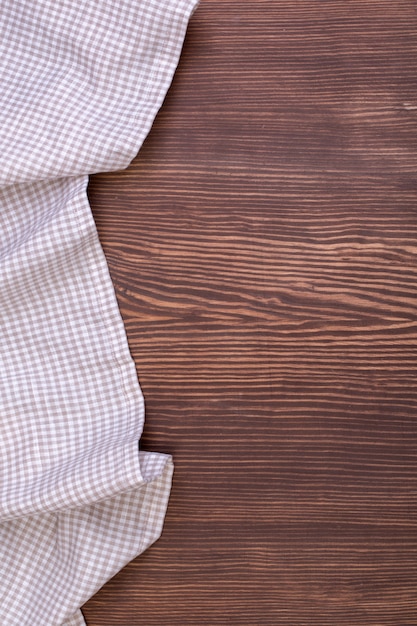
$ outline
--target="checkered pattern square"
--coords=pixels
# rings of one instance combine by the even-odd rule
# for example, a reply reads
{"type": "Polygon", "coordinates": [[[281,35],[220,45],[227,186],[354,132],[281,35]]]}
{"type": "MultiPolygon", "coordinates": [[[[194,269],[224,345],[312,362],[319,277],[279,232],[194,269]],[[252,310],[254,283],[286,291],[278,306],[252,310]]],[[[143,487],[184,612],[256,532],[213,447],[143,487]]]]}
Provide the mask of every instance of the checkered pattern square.
{"type": "Polygon", "coordinates": [[[177,64],[187,24],[197,0],[3,0],[0,11],[0,252],[0,572],[0,625],[5,626],[81,626],[84,622],[80,607],[113,575],[156,540],[161,532],[171,485],[172,457],[138,450],[144,417],[143,400],[110,277],[86,195],[89,173],[126,168],[139,149],[164,98],[177,64]]]}

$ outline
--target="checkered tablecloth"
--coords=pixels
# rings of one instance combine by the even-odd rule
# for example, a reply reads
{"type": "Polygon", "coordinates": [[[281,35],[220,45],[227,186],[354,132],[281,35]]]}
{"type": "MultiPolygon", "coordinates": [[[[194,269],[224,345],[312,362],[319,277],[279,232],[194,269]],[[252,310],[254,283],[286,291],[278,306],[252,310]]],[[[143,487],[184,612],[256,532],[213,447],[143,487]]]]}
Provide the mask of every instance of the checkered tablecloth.
{"type": "Polygon", "coordinates": [[[178,61],[189,17],[196,0],[1,0],[0,13],[0,542],[0,626],[80,626],[84,621],[79,607],[121,568],[160,536],[170,488],[172,465],[170,456],[138,451],[144,416],[143,400],[112,285],[86,195],[88,174],[125,168],[138,151],[163,100],[178,61]]]}

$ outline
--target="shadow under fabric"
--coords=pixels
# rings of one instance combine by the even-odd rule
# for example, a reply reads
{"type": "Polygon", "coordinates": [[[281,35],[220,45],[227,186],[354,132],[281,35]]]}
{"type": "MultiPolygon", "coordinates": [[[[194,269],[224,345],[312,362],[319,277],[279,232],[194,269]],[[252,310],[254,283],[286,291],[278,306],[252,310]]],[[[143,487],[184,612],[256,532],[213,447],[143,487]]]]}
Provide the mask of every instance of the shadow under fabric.
{"type": "Polygon", "coordinates": [[[125,168],[137,153],[164,98],[176,67],[190,16],[197,0],[3,0],[0,15],[0,542],[0,623],[4,626],[80,626],[85,623],[79,607],[128,562],[148,547],[160,535],[171,485],[172,465],[171,456],[138,451],[144,416],[143,400],[108,271],[86,195],[88,174],[125,168]]]}

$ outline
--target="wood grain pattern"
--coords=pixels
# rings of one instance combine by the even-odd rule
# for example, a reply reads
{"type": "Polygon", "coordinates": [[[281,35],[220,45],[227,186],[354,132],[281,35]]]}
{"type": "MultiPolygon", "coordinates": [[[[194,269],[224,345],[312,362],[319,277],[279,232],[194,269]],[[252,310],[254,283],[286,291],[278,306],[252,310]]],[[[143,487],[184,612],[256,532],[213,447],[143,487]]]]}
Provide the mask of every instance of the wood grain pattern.
{"type": "Polygon", "coordinates": [[[90,197],[148,405],[143,447],[173,453],[176,464],[175,480],[163,537],[143,556],[130,564],[84,606],[88,626],[276,625],[281,626],[416,626],[417,622],[417,387],[417,212],[416,208],[417,64],[417,9],[414,0],[296,0],[203,0],[192,18],[177,76],[142,152],[127,171],[93,177],[90,197]]]}

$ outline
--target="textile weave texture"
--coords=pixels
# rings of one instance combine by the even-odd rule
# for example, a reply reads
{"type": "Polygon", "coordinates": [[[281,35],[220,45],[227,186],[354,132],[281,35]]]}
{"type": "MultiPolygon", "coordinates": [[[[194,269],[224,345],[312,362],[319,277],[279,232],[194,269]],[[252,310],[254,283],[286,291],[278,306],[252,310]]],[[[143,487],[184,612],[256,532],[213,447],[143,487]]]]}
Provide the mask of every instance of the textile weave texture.
{"type": "Polygon", "coordinates": [[[0,280],[0,475],[0,625],[5,626],[81,626],[84,622],[80,607],[113,575],[156,540],[161,532],[171,484],[172,462],[170,456],[138,450],[143,425],[144,403],[108,270],[86,195],[88,174],[125,168],[137,153],[164,98],[177,64],[194,0],[3,0],[0,10],[0,280]]]}

